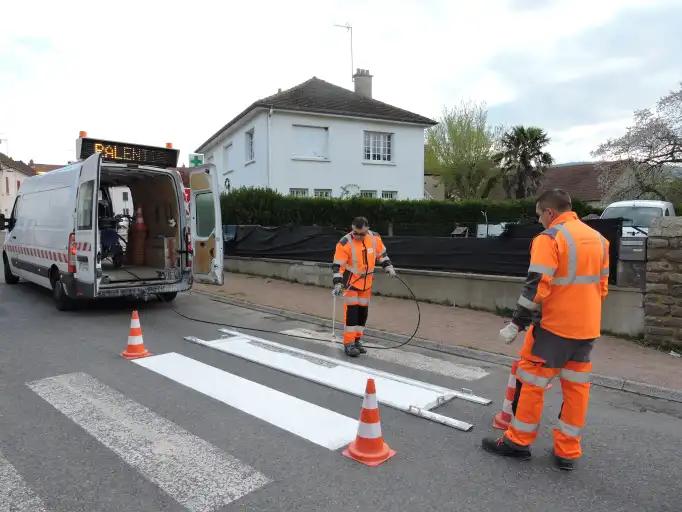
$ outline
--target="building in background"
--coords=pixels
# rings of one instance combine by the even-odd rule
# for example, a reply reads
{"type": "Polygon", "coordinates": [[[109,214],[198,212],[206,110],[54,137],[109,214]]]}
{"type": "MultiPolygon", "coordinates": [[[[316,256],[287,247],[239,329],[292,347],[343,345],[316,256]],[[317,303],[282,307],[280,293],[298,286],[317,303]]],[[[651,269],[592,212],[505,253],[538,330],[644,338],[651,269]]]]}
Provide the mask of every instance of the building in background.
{"type": "Polygon", "coordinates": [[[424,129],[437,123],[429,118],[372,99],[372,77],[367,70],[358,70],[354,77],[355,92],[324,81],[315,77],[290,89],[256,101],[203,143],[195,152],[205,154],[205,162],[215,164],[222,174],[224,190],[228,192],[239,187],[267,187],[289,195],[303,197],[336,197],[351,195],[389,199],[422,199],[424,195],[424,129]]]}
{"type": "Polygon", "coordinates": [[[11,216],[12,209],[18,192],[22,183],[26,178],[34,175],[35,173],[31,167],[21,161],[15,161],[3,153],[0,153],[0,212],[7,217],[11,216]]]}

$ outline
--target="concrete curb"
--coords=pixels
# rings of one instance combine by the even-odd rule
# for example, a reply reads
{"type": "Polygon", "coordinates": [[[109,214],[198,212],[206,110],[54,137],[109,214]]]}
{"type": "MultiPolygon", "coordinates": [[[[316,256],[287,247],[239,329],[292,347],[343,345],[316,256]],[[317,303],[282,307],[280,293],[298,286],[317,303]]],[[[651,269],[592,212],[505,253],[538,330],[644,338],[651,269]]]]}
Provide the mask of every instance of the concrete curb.
{"type": "MultiPolygon", "coordinates": [[[[592,373],[592,384],[598,386],[648,397],[682,403],[682,390],[667,388],[636,381],[592,373]]],[[[512,367],[511,366],[515,358],[501,354],[493,353],[467,347],[448,345],[421,338],[415,337],[410,345],[416,347],[489,363],[512,367]]],[[[253,303],[244,300],[226,297],[208,292],[193,290],[192,293],[197,293],[227,304],[265,313],[278,315],[289,319],[331,328],[331,320],[326,319],[311,315],[253,303]]],[[[409,337],[379,330],[367,328],[365,332],[371,337],[402,344],[409,337]]]]}

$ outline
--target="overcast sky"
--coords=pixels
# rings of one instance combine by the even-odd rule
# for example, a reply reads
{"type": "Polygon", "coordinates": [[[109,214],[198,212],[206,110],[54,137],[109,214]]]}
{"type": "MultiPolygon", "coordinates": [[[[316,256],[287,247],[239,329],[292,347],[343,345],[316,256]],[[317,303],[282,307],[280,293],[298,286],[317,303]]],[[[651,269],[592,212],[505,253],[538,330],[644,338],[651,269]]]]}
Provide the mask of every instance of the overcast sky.
{"type": "Polygon", "coordinates": [[[171,141],[182,150],[181,161],[210,135],[255,100],[315,76],[352,89],[348,33],[332,24],[350,22],[353,26],[355,67],[369,68],[374,77],[374,98],[436,119],[443,108],[469,99],[487,102],[491,122],[507,125],[532,124],[544,128],[552,139],[550,150],[558,162],[587,160],[599,142],[622,133],[635,109],[650,106],[682,81],[682,0],[573,0],[397,1],[348,0],[213,2],[203,1],[65,2],[7,1],[0,12],[0,125],[0,150],[15,158],[43,163],[62,163],[75,158],[75,140],[79,130],[87,130],[90,136],[156,145],[171,141]]]}

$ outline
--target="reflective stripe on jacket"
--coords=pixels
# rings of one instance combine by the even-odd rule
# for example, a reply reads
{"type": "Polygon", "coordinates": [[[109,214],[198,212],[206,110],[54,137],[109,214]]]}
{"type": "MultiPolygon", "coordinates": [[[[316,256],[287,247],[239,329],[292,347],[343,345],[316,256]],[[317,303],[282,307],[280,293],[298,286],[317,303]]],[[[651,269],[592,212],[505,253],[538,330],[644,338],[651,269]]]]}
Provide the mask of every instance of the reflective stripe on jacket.
{"type": "Polygon", "coordinates": [[[608,292],[609,260],[609,243],[602,235],[579,220],[575,212],[566,212],[558,217],[551,226],[534,239],[531,248],[531,259],[526,282],[518,302],[519,308],[514,316],[515,323],[522,327],[527,327],[531,317],[540,318],[540,326],[551,333],[570,339],[592,339],[600,337],[602,301],[608,292]]]}
{"type": "Polygon", "coordinates": [[[334,284],[343,282],[348,287],[363,291],[371,288],[373,281],[373,274],[377,263],[383,268],[392,266],[381,238],[378,234],[370,231],[362,241],[349,233],[340,239],[336,246],[333,264],[333,274],[334,284]]]}

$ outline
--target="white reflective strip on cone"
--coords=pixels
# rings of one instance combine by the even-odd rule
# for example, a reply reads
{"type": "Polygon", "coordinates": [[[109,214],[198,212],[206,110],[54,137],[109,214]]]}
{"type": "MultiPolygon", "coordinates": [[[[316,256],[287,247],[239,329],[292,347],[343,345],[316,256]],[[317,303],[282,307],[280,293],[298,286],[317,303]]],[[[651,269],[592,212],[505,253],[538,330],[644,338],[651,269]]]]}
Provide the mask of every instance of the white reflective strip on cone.
{"type": "Polygon", "coordinates": [[[516,387],[516,377],[514,374],[510,374],[507,387],[513,389],[517,388],[516,387]]]}
{"type": "Polygon", "coordinates": [[[513,411],[512,402],[506,399],[503,402],[502,411],[511,415],[513,415],[513,411]]]}
{"type": "Polygon", "coordinates": [[[376,394],[367,394],[364,398],[362,407],[365,409],[370,410],[379,408],[378,407],[378,402],[377,404],[376,394]]]}
{"type": "Polygon", "coordinates": [[[141,336],[129,336],[128,339],[128,345],[136,345],[143,344],[143,337],[141,336]]]}
{"type": "Polygon", "coordinates": [[[382,436],[381,426],[380,423],[372,423],[370,424],[362,422],[359,422],[358,427],[358,431],[357,435],[362,438],[369,439],[374,439],[381,438],[382,436]]]}
{"type": "Polygon", "coordinates": [[[138,328],[142,327],[140,325],[139,317],[138,319],[131,319],[131,323],[130,327],[133,328],[138,328]]]}

